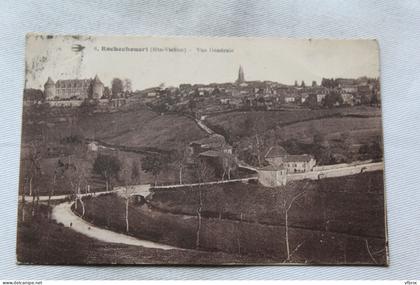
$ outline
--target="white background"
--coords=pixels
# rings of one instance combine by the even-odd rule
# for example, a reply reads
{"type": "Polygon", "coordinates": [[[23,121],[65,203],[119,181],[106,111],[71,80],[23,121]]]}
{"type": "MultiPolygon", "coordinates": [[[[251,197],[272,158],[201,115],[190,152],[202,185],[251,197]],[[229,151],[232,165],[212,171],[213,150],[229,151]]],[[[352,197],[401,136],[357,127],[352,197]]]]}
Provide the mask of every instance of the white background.
{"type": "Polygon", "coordinates": [[[0,5],[0,178],[0,279],[160,279],[165,278],[178,279],[185,278],[208,279],[288,279],[293,278],[306,279],[409,279],[420,278],[420,115],[420,1],[209,1],[27,1],[1,0],[0,5]],[[19,151],[21,126],[22,92],[24,81],[24,41],[26,32],[40,32],[60,34],[99,34],[229,36],[321,38],[378,38],[381,51],[382,93],[385,148],[385,172],[388,215],[391,265],[387,268],[365,267],[269,267],[156,267],[26,266],[15,266],[15,250],[19,151]]]}

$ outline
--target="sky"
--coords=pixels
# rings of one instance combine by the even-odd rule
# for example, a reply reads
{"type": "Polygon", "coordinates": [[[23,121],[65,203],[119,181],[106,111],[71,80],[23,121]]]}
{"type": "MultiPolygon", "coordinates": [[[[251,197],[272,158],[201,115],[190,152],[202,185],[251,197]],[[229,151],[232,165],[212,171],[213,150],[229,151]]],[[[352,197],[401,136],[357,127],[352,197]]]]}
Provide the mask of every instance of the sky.
{"type": "Polygon", "coordinates": [[[28,34],[26,45],[26,88],[36,88],[41,89],[49,76],[55,81],[62,79],[80,79],[93,78],[96,74],[106,86],[110,86],[114,77],[131,79],[133,90],[139,90],[159,85],[163,83],[167,86],[177,86],[181,83],[193,83],[232,82],[237,79],[239,66],[243,67],[246,80],[269,80],[292,85],[295,80],[309,84],[314,80],[319,83],[323,77],[332,78],[356,78],[362,76],[379,77],[379,52],[376,40],[326,40],[255,38],[231,38],[151,37],[105,36],[101,37],[79,36],[52,36],[28,34]],[[79,46],[84,48],[77,52],[79,46]],[[221,48],[225,52],[218,52],[221,48]]]}

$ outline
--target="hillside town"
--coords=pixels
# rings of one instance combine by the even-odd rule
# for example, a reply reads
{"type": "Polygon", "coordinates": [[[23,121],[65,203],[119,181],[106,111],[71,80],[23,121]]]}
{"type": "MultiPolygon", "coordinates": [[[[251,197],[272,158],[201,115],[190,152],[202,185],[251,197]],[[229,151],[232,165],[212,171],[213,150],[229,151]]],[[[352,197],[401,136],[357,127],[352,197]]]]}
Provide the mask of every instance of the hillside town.
{"type": "Polygon", "coordinates": [[[83,102],[88,101],[97,105],[98,110],[106,111],[127,105],[140,103],[149,105],[155,109],[164,112],[190,112],[200,116],[213,113],[234,110],[280,110],[286,108],[330,108],[344,106],[367,105],[380,105],[380,87],[378,78],[361,77],[356,79],[342,78],[323,78],[320,83],[313,81],[309,83],[295,81],[293,86],[271,81],[246,81],[244,68],[240,65],[236,82],[201,84],[193,84],[183,83],[176,87],[161,85],[157,87],[153,87],[142,90],[132,90],[130,80],[115,78],[111,84],[111,88],[105,86],[97,75],[92,79],[67,79],[54,81],[50,76],[44,85],[44,90],[29,89],[25,91],[24,101],[26,105],[35,104],[46,102],[51,106],[64,107],[79,107],[83,102]]]}

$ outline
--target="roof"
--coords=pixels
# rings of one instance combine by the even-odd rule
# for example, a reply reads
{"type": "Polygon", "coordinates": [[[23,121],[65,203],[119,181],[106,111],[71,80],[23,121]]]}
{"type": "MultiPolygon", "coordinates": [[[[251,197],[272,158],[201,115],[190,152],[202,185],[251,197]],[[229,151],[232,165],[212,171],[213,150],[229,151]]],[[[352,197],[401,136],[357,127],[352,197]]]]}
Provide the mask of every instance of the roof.
{"type": "Polygon", "coordinates": [[[304,154],[302,155],[287,155],[283,158],[283,162],[309,162],[313,157],[312,155],[304,154]]]}
{"type": "Polygon", "coordinates": [[[56,87],[68,87],[66,88],[77,87],[75,88],[85,87],[89,86],[92,81],[92,79],[71,79],[67,80],[57,80],[56,85],[56,87]]]}
{"type": "Polygon", "coordinates": [[[204,152],[203,152],[199,154],[199,156],[214,157],[220,157],[224,155],[224,153],[219,151],[209,150],[204,152]]]}
{"type": "Polygon", "coordinates": [[[205,138],[191,142],[190,144],[198,144],[204,147],[212,148],[213,147],[220,147],[224,145],[225,145],[225,140],[223,136],[218,134],[213,134],[205,138]]]}
{"type": "Polygon", "coordinates": [[[355,80],[354,79],[344,78],[338,78],[336,79],[335,79],[338,84],[341,85],[346,84],[350,84],[350,85],[355,83],[355,80]]]}
{"type": "Polygon", "coordinates": [[[101,80],[99,79],[98,75],[95,75],[94,80],[93,78],[94,83],[98,84],[102,84],[101,80]]]}
{"type": "Polygon", "coordinates": [[[45,85],[54,85],[55,84],[53,80],[52,81],[51,77],[48,77],[47,81],[46,81],[45,85]]]}
{"type": "Polygon", "coordinates": [[[287,152],[283,147],[279,146],[272,146],[267,152],[265,156],[267,158],[273,158],[287,155],[287,152]]]}

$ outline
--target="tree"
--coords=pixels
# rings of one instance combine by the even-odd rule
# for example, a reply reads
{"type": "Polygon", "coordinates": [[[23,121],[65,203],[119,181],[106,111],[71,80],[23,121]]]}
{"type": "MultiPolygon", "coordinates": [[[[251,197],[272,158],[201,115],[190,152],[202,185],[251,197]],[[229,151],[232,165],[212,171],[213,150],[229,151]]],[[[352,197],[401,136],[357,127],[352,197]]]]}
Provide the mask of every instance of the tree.
{"type": "Polygon", "coordinates": [[[200,246],[200,237],[202,221],[202,217],[201,214],[203,206],[202,196],[202,192],[200,187],[200,185],[198,190],[199,192],[199,204],[196,211],[197,213],[197,221],[196,240],[196,248],[198,249],[200,246]]]}
{"type": "Polygon", "coordinates": [[[174,161],[178,169],[179,183],[180,184],[182,184],[183,180],[183,172],[186,162],[188,158],[188,153],[187,149],[182,150],[184,151],[179,150],[175,152],[174,152],[173,156],[171,160],[174,161]]]}
{"type": "Polygon", "coordinates": [[[66,169],[65,174],[71,186],[75,201],[75,209],[78,210],[78,204],[80,203],[82,207],[82,211],[81,216],[83,217],[85,213],[85,205],[82,198],[83,196],[82,189],[85,189],[84,193],[87,193],[87,189],[89,188],[89,184],[88,180],[90,171],[87,163],[80,159],[78,160],[74,160],[73,162],[69,162],[67,170],[66,169]]]}
{"type": "Polygon", "coordinates": [[[376,92],[372,91],[371,101],[371,105],[374,106],[378,107],[380,105],[381,101],[379,92],[376,92]]]}
{"type": "Polygon", "coordinates": [[[335,107],[333,106],[341,105],[343,104],[343,100],[340,94],[334,91],[332,91],[325,96],[324,102],[324,106],[330,108],[335,107]]]}
{"type": "Polygon", "coordinates": [[[197,103],[196,105],[195,99],[189,99],[188,103],[188,107],[191,113],[194,113],[194,108],[195,110],[197,103]]]}
{"type": "Polygon", "coordinates": [[[99,103],[98,100],[95,100],[87,98],[85,99],[84,99],[82,103],[79,107],[79,114],[80,118],[83,118],[85,114],[86,115],[90,116],[94,112],[97,107],[99,103]]]}
{"type": "Polygon", "coordinates": [[[136,186],[134,185],[139,184],[140,180],[140,175],[137,161],[133,161],[131,165],[124,164],[120,173],[119,179],[122,183],[123,189],[119,194],[124,198],[125,202],[125,213],[126,231],[128,234],[129,230],[129,205],[131,197],[135,194],[136,186]]]}
{"type": "Polygon", "coordinates": [[[318,131],[317,130],[313,137],[313,144],[321,146],[325,141],[325,135],[318,131]]]}
{"type": "Polygon", "coordinates": [[[306,182],[297,194],[295,192],[292,196],[286,189],[283,191],[278,191],[278,198],[280,195],[280,205],[284,216],[285,230],[286,255],[286,259],[285,262],[290,262],[293,255],[298,249],[302,246],[303,242],[299,243],[292,251],[290,250],[289,231],[289,211],[298,200],[303,197],[306,192],[306,188],[309,183],[310,182],[306,182]]]}
{"type": "Polygon", "coordinates": [[[133,160],[132,162],[131,171],[131,179],[134,183],[138,184],[140,180],[140,173],[139,164],[137,160],[133,160]]]}
{"type": "Polygon", "coordinates": [[[113,178],[117,177],[118,173],[119,172],[121,168],[121,164],[119,160],[115,157],[108,155],[99,154],[95,160],[95,161],[93,165],[93,172],[101,176],[105,181],[106,187],[106,191],[109,191],[109,188],[113,179],[113,178]]]}
{"type": "MultiPolygon", "coordinates": [[[[50,208],[51,198],[51,197],[55,195],[55,191],[57,186],[57,180],[59,180],[64,177],[65,172],[68,168],[68,164],[63,163],[60,159],[59,159],[55,165],[54,172],[52,179],[51,184],[49,188],[48,202],[47,203],[48,209],[50,208]]],[[[48,219],[50,219],[50,211],[48,211],[48,219]]],[[[63,187],[63,185],[60,186],[63,187]]]]}
{"type": "Polygon", "coordinates": [[[347,157],[348,155],[348,158],[351,154],[351,147],[352,145],[351,136],[349,131],[345,131],[340,134],[340,139],[342,147],[347,157]]]}
{"type": "Polygon", "coordinates": [[[261,168],[263,162],[262,153],[264,142],[263,138],[261,134],[264,129],[265,131],[264,123],[265,125],[265,120],[263,116],[262,120],[259,120],[254,112],[249,112],[244,122],[244,125],[245,135],[256,138],[254,139],[256,140],[252,139],[251,145],[253,153],[257,158],[258,164],[261,168]],[[259,122],[264,126],[260,127],[258,125],[259,122]]]}
{"type": "Polygon", "coordinates": [[[125,78],[123,82],[123,87],[124,91],[129,93],[132,92],[132,84],[131,79],[125,78]]]}
{"type": "Polygon", "coordinates": [[[294,82],[294,87],[298,87],[298,83],[296,79],[294,82]]]}
{"type": "Polygon", "coordinates": [[[28,172],[29,178],[29,195],[32,196],[33,192],[32,183],[34,179],[35,179],[41,175],[41,166],[40,162],[42,157],[42,148],[40,144],[41,143],[37,141],[32,143],[29,146],[29,174],[28,172]]]}
{"type": "MultiPolygon", "coordinates": [[[[32,206],[31,215],[34,216],[37,209],[39,198],[39,191],[38,187],[41,182],[42,178],[41,159],[45,150],[43,146],[41,141],[35,140],[29,144],[28,149],[28,153],[26,159],[22,160],[22,164],[24,171],[24,185],[28,183],[29,190],[29,194],[32,198],[32,206]]],[[[23,188],[24,191],[22,199],[23,199],[23,207],[24,209],[25,189],[25,185],[23,188]]]]}
{"type": "Polygon", "coordinates": [[[371,103],[371,98],[366,94],[362,94],[361,99],[360,97],[361,101],[361,104],[366,105],[372,104],[371,103]]]}
{"type": "Polygon", "coordinates": [[[328,88],[333,88],[337,87],[337,81],[332,78],[330,79],[326,78],[322,78],[321,85],[322,86],[328,88]]]}
{"type": "Polygon", "coordinates": [[[124,85],[123,81],[119,78],[113,78],[112,83],[111,81],[111,86],[112,96],[113,98],[117,98],[124,90],[124,85]]]}
{"type": "Polygon", "coordinates": [[[103,94],[102,98],[106,99],[110,99],[112,95],[110,88],[107,86],[105,87],[104,88],[103,94]]]}
{"type": "Polygon", "coordinates": [[[35,103],[42,102],[46,99],[45,98],[43,91],[38,89],[33,89],[29,88],[31,89],[24,89],[24,97],[23,97],[25,101],[30,101],[35,103]]]}
{"type": "MultiPolygon", "coordinates": [[[[206,181],[208,177],[213,177],[214,175],[214,169],[207,164],[204,160],[198,159],[197,159],[195,163],[195,174],[199,183],[202,183],[206,181]]],[[[202,192],[201,185],[198,185],[199,197],[199,203],[197,207],[196,214],[197,212],[197,220],[196,241],[196,248],[200,248],[200,238],[202,222],[202,214],[203,205],[202,192]]]]}
{"type": "Polygon", "coordinates": [[[160,173],[163,169],[165,161],[162,155],[158,154],[149,154],[142,160],[142,164],[141,166],[143,171],[147,173],[151,173],[153,175],[154,179],[154,184],[157,185],[157,178],[160,173]]]}
{"type": "Polygon", "coordinates": [[[317,108],[318,106],[317,95],[315,94],[309,94],[304,103],[304,105],[305,105],[311,108],[317,108]]]}
{"type": "Polygon", "coordinates": [[[382,157],[382,149],[380,144],[378,141],[374,141],[374,142],[367,144],[363,144],[359,149],[359,155],[361,160],[363,160],[372,159],[376,161],[380,161],[382,157]]]}
{"type": "Polygon", "coordinates": [[[231,172],[235,167],[236,166],[236,162],[232,154],[224,153],[222,157],[221,156],[222,162],[223,173],[222,175],[222,179],[223,181],[226,175],[229,181],[231,178],[231,172]]]}
{"type": "Polygon", "coordinates": [[[306,87],[306,85],[304,81],[302,79],[301,83],[301,87],[306,87]]]}
{"type": "Polygon", "coordinates": [[[203,159],[197,159],[195,162],[194,167],[196,179],[199,182],[197,183],[202,183],[208,180],[209,177],[214,177],[214,169],[203,159]]]}
{"type": "Polygon", "coordinates": [[[213,89],[211,93],[212,96],[217,96],[221,95],[221,92],[219,88],[217,87],[213,89]]]}

